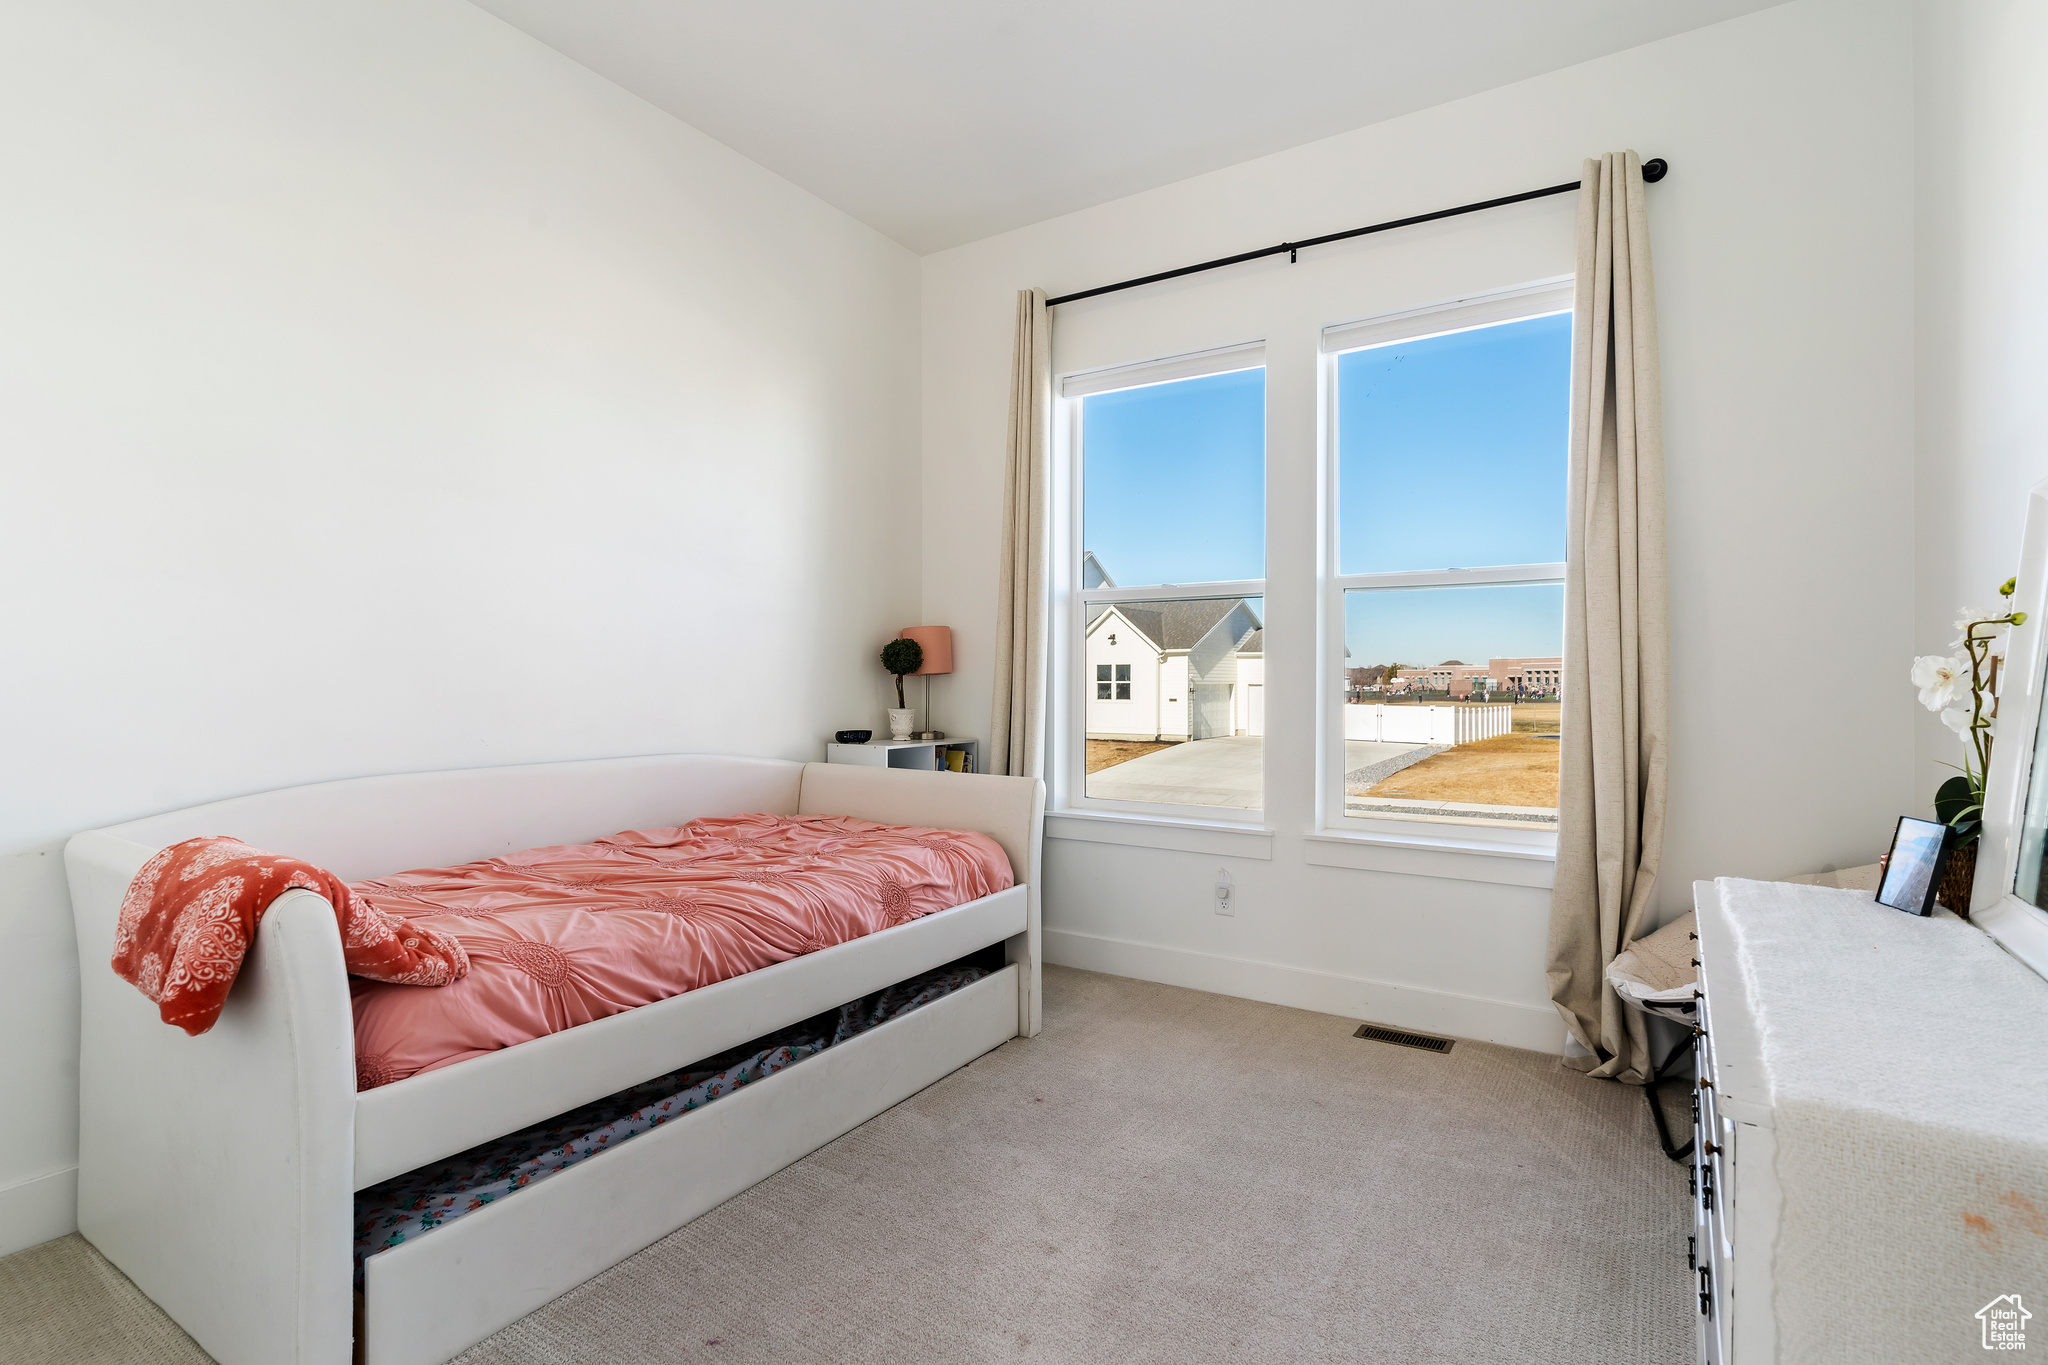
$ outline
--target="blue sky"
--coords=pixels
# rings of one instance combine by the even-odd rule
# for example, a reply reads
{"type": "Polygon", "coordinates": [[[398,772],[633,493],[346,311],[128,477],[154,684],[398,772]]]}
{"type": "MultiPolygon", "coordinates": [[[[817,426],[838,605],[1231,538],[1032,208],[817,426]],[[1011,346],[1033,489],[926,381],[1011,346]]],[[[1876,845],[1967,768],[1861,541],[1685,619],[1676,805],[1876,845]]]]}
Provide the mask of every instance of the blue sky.
{"type": "Polygon", "coordinates": [[[1262,368],[1095,395],[1084,398],[1083,542],[1119,586],[1264,578],[1265,372],[1262,368]]]}
{"type": "Polygon", "coordinates": [[[1338,359],[1340,573],[1363,573],[1562,561],[1565,509],[1571,317],[1556,315],[1347,353],[1338,359]]]}
{"type": "Polygon", "coordinates": [[[1528,586],[1351,591],[1345,595],[1346,644],[1351,653],[1347,668],[1392,663],[1431,665],[1454,659],[1476,664],[1492,658],[1561,656],[1563,592],[1561,585],[1528,586]]]}
{"type": "MultiPolygon", "coordinates": [[[[1354,352],[1338,358],[1340,572],[1360,573],[1562,561],[1571,317],[1559,314],[1354,352]]],[[[1259,369],[1091,396],[1084,400],[1084,544],[1123,587],[1264,577],[1264,371],[1259,369]]],[[[1561,652],[1561,591],[1555,587],[1349,594],[1345,629],[1353,664],[1554,655],[1561,652]]]]}
{"type": "MultiPolygon", "coordinates": [[[[1362,573],[1563,561],[1568,432],[1571,318],[1566,313],[1347,353],[1338,359],[1340,572],[1362,573]]],[[[1349,593],[1346,604],[1346,640],[1354,665],[1394,662],[1420,664],[1562,654],[1562,589],[1552,586],[1349,593]]]]}

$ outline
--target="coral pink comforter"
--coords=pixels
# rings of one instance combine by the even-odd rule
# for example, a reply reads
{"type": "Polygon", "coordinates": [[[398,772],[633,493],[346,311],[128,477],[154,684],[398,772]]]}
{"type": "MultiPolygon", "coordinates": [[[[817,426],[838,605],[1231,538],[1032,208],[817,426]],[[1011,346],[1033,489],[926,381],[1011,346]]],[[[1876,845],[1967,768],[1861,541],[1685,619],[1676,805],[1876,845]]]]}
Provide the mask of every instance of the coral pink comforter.
{"type": "Polygon", "coordinates": [[[1001,846],[979,833],[890,826],[847,817],[747,816],[697,820],[683,827],[622,833],[593,843],[532,850],[503,858],[352,883],[348,889],[377,908],[458,939],[470,962],[466,977],[434,989],[352,980],[359,1089],[367,1089],[666,998],[1008,889],[1015,879],[1001,846]]]}

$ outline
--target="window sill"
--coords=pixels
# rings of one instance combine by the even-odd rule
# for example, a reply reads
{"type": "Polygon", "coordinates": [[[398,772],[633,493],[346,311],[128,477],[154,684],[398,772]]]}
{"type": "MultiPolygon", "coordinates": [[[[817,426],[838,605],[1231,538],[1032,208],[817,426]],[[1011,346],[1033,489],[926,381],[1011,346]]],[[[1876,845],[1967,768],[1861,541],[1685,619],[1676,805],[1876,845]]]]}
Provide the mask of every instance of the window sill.
{"type": "Polygon", "coordinates": [[[1397,873],[1547,889],[1554,885],[1555,845],[1491,842],[1482,839],[1428,836],[1401,832],[1375,833],[1326,830],[1304,836],[1303,860],[1314,865],[1397,873]]]}
{"type": "Polygon", "coordinates": [[[1189,820],[1066,810],[1046,813],[1045,833],[1048,838],[1240,857],[1269,861],[1272,857],[1272,832],[1259,826],[1218,821],[1189,820]]]}
{"type": "MultiPolygon", "coordinates": [[[[1313,865],[1547,889],[1553,885],[1555,854],[1551,846],[1396,832],[1324,831],[1303,835],[1302,861],[1313,865]]],[[[1272,861],[1273,831],[1253,825],[1102,812],[1065,810],[1046,813],[1046,838],[1272,861]]]]}

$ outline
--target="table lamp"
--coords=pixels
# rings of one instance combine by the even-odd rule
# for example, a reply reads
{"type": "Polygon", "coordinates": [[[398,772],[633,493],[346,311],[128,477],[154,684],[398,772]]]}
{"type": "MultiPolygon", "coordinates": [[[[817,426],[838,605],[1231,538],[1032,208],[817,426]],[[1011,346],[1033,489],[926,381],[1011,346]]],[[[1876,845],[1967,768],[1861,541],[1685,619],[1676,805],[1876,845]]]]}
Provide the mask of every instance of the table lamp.
{"type": "MultiPolygon", "coordinates": [[[[925,713],[928,726],[932,723],[930,676],[953,672],[953,648],[950,628],[941,626],[904,627],[898,637],[915,640],[923,650],[923,663],[914,676],[927,676],[925,713]]],[[[914,738],[924,740],[943,739],[945,733],[934,728],[916,734],[914,738]]]]}

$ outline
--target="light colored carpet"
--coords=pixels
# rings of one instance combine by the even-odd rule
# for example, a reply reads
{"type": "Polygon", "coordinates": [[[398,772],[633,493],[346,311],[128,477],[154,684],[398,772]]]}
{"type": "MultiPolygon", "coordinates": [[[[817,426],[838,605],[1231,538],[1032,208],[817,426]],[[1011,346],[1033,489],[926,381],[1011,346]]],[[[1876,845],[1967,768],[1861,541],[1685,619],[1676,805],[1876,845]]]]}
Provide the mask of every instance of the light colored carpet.
{"type": "Polygon", "coordinates": [[[126,1278],[76,1233],[0,1259],[0,1362],[19,1365],[210,1365],[210,1358],[126,1278]]]}
{"type": "MultiPolygon", "coordinates": [[[[471,1350],[460,1365],[649,1365],[653,1362],[1282,1362],[1685,1362],[1692,1355],[1684,1171],[1659,1155],[1640,1091],[1587,1079],[1546,1056],[1465,1042],[1443,1057],[1350,1037],[1354,1021],[1089,973],[1048,970],[1045,1035],[1000,1048],[471,1350]]],[[[0,1342],[45,1342],[26,1356],[0,1344],[0,1361],[202,1361],[183,1338],[74,1237],[0,1261],[0,1342]],[[67,1338],[86,1321],[100,1334],[84,1355],[67,1338]]]]}

